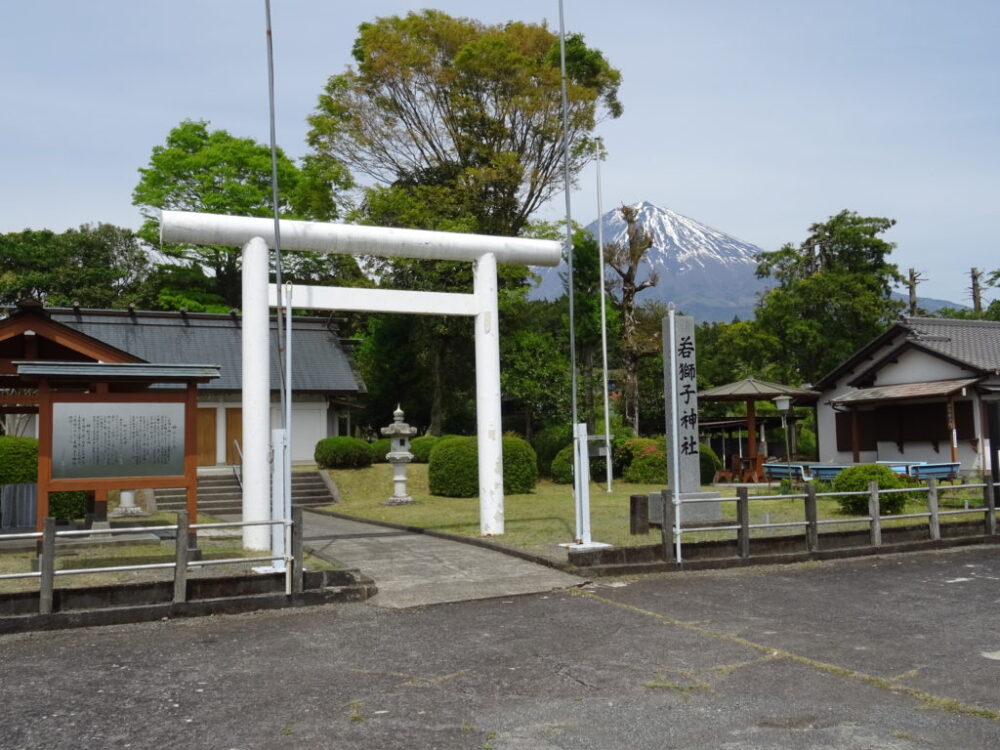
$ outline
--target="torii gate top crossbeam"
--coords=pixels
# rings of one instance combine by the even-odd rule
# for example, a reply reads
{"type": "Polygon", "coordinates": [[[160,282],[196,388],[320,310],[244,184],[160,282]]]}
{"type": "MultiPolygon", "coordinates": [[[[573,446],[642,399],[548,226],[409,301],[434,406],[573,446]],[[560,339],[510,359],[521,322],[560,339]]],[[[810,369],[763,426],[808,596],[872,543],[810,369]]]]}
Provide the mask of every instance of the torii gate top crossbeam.
{"type": "MultiPolygon", "coordinates": [[[[487,254],[493,253],[497,262],[547,266],[557,266],[561,258],[561,244],[553,240],[517,238],[446,232],[287,220],[280,220],[281,249],[315,251],[340,254],[464,261],[475,261],[487,254]]],[[[273,219],[171,211],[161,213],[161,242],[243,247],[253,237],[261,237],[272,249],[274,245],[274,224],[273,219]]]]}

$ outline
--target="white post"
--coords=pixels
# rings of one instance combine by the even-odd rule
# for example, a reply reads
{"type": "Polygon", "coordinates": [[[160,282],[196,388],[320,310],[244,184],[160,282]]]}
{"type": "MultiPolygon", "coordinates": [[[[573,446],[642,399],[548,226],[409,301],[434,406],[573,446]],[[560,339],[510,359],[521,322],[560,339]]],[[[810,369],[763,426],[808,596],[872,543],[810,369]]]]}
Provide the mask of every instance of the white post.
{"type": "Polygon", "coordinates": [[[586,423],[578,423],[575,427],[575,445],[576,453],[574,465],[574,475],[577,488],[577,545],[592,545],[590,523],[589,494],[590,477],[589,464],[589,444],[586,423]]]}
{"type": "MultiPolygon", "coordinates": [[[[270,427],[270,396],[268,278],[269,254],[266,242],[255,236],[243,248],[242,293],[243,306],[242,361],[243,516],[243,521],[264,521],[270,518],[269,439],[270,427]]],[[[268,526],[243,527],[243,544],[245,548],[255,550],[269,550],[271,535],[268,526]]]]}
{"type": "Polygon", "coordinates": [[[504,506],[503,485],[500,369],[497,289],[496,258],[493,253],[485,253],[474,264],[474,293],[479,302],[479,311],[475,317],[475,352],[479,486],[480,490],[480,527],[482,535],[499,535],[504,533],[504,506]]]}
{"type": "MultiPolygon", "coordinates": [[[[286,457],[289,446],[287,438],[288,434],[285,429],[273,429],[271,433],[271,442],[274,450],[271,468],[272,495],[271,500],[271,519],[277,521],[287,519],[285,504],[286,457]]],[[[285,530],[284,525],[275,525],[270,526],[271,550],[273,555],[285,555],[285,530]]],[[[285,572],[285,561],[275,559],[268,569],[279,572],[285,572]]]]}

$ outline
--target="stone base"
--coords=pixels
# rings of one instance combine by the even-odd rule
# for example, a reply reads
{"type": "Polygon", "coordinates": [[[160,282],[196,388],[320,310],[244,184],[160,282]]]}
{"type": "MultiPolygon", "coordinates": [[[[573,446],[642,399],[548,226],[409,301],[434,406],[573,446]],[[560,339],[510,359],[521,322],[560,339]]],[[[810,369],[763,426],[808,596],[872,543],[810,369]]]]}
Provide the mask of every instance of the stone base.
{"type": "MultiPolygon", "coordinates": [[[[681,505],[681,520],[682,526],[722,520],[722,503],[720,499],[720,502],[710,503],[693,503],[681,505]]],[[[661,525],[662,521],[661,493],[650,493],[649,498],[649,524],[661,525]]],[[[717,492],[681,492],[680,497],[682,503],[688,500],[700,500],[721,498],[721,493],[717,492]]]]}
{"type": "Polygon", "coordinates": [[[415,504],[416,502],[411,496],[392,496],[381,504],[387,506],[415,504]]]}
{"type": "Polygon", "coordinates": [[[119,506],[108,514],[110,518],[139,517],[147,517],[149,514],[142,508],[138,506],[133,506],[127,507],[119,506]]]}

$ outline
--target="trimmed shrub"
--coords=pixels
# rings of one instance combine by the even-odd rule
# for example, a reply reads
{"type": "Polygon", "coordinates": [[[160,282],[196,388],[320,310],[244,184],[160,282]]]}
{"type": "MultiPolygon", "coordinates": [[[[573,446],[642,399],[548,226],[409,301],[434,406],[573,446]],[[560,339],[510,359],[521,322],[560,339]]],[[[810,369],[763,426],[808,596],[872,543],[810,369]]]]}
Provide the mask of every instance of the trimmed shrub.
{"type": "Polygon", "coordinates": [[[559,484],[571,484],[573,481],[573,446],[570,444],[561,449],[552,460],[550,464],[550,476],[553,482],[559,484]]]}
{"type": "Polygon", "coordinates": [[[54,518],[70,520],[83,518],[86,514],[87,498],[87,493],[83,491],[64,491],[50,493],[49,500],[49,515],[54,518]]]}
{"type": "Polygon", "coordinates": [[[722,463],[715,451],[708,445],[699,443],[700,479],[701,484],[710,484],[717,471],[722,468],[722,463]]]}
{"type": "Polygon", "coordinates": [[[652,452],[636,456],[626,470],[623,477],[626,482],[644,484],[667,484],[667,474],[666,455],[661,452],[652,452]]]}
{"type": "MultiPolygon", "coordinates": [[[[879,489],[899,489],[908,486],[906,480],[895,473],[892,469],[884,465],[869,464],[850,467],[840,472],[832,483],[832,490],[836,492],[846,492],[867,491],[869,482],[877,480],[879,489]]],[[[869,499],[867,495],[849,495],[836,497],[842,512],[851,515],[867,515],[869,510],[869,499]]],[[[901,513],[911,493],[892,493],[880,496],[880,512],[885,515],[901,513]]]]}
{"type": "MultiPolygon", "coordinates": [[[[553,482],[559,484],[571,484],[573,480],[573,445],[571,444],[562,449],[553,459],[550,465],[550,477],[553,482]]],[[[592,482],[603,482],[606,476],[606,465],[604,457],[591,457],[590,462],[590,477],[592,482]]]]}
{"type": "Polygon", "coordinates": [[[537,458],[536,453],[529,443],[520,437],[512,436],[504,436],[502,440],[504,492],[508,494],[526,494],[534,491],[538,476],[537,458]]]}
{"type": "Polygon", "coordinates": [[[391,449],[391,438],[382,438],[369,443],[372,454],[372,463],[386,463],[387,461],[386,456],[391,449]]]}
{"type": "MultiPolygon", "coordinates": [[[[479,494],[478,471],[478,446],[476,437],[447,437],[437,441],[430,453],[428,472],[429,489],[431,494],[449,497],[475,497],[479,494]]],[[[510,494],[523,494],[533,491],[537,480],[536,453],[527,442],[520,438],[506,435],[502,439],[504,492],[510,494]]]]}
{"type": "Polygon", "coordinates": [[[7,484],[32,483],[37,482],[38,448],[38,442],[35,438],[6,436],[0,436],[0,485],[7,484]]]}
{"type": "MultiPolygon", "coordinates": [[[[8,436],[0,436],[0,485],[7,484],[33,483],[37,482],[38,460],[38,442],[35,438],[8,436]]],[[[49,515],[54,518],[71,520],[81,518],[86,514],[87,492],[79,491],[50,492],[49,499],[49,515]]]]}
{"type": "Polygon", "coordinates": [[[538,471],[540,475],[549,475],[554,459],[568,445],[572,444],[572,432],[569,425],[551,425],[535,433],[532,443],[537,456],[538,471]]]}
{"type": "Polygon", "coordinates": [[[428,478],[430,494],[448,497],[474,497],[478,495],[478,455],[476,437],[454,437],[437,439],[429,454],[428,478]]]}
{"type": "Polygon", "coordinates": [[[373,458],[373,451],[370,444],[358,438],[343,436],[325,438],[317,442],[314,454],[314,459],[320,468],[357,468],[371,465],[373,458]]]}
{"type": "Polygon", "coordinates": [[[630,460],[623,473],[623,478],[626,482],[637,483],[665,483],[667,479],[667,470],[665,444],[665,437],[656,439],[640,438],[632,438],[625,441],[623,447],[623,453],[630,456],[630,460]]]}
{"type": "Polygon", "coordinates": [[[428,463],[430,454],[434,446],[441,438],[433,435],[425,435],[411,439],[410,450],[414,456],[413,463],[428,463]]]}

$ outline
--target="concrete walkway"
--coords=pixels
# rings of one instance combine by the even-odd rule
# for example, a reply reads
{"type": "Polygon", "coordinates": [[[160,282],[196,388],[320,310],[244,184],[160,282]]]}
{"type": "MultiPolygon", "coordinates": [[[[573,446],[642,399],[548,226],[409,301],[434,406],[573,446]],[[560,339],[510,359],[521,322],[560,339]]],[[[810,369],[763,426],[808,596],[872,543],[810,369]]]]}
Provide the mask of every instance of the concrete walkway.
{"type": "Polygon", "coordinates": [[[361,571],[375,580],[379,593],[369,603],[382,607],[400,608],[537,593],[577,586],[585,583],[585,579],[485,548],[425,535],[304,511],[304,543],[307,549],[361,571]]]}

